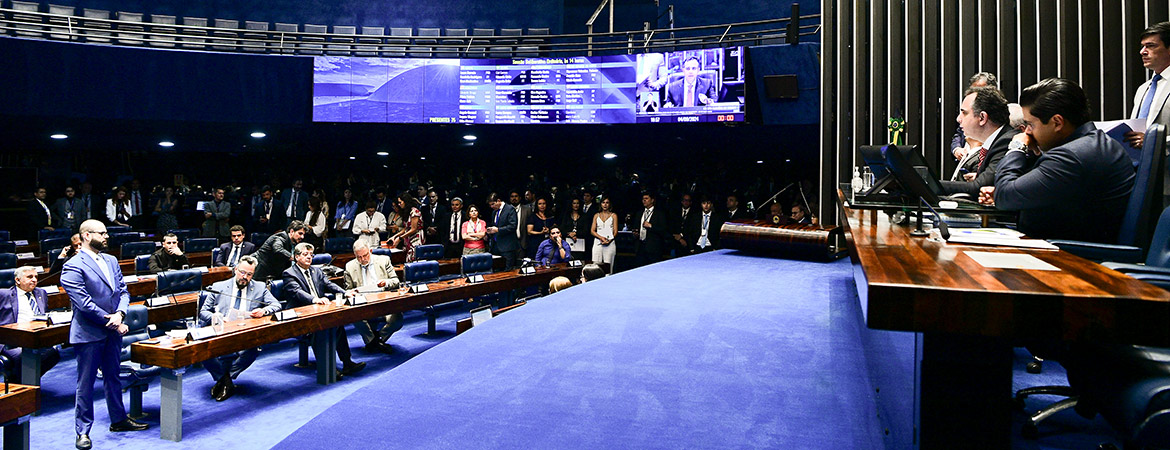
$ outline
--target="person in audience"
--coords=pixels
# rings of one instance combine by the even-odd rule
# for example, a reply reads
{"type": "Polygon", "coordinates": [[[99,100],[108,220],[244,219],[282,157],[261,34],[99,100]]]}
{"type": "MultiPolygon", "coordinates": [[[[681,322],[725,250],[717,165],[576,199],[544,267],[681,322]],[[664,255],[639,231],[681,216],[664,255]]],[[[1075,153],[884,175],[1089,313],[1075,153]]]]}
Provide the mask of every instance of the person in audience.
{"type": "MultiPolygon", "coordinates": [[[[286,295],[290,307],[298,307],[316,304],[327,304],[330,302],[324,296],[328,294],[346,295],[347,291],[331,281],[320,268],[311,265],[314,254],[314,248],[310,243],[300,242],[294,249],[294,264],[282,273],[286,295]]],[[[352,358],[344,326],[332,329],[337,336],[337,346],[336,353],[342,363],[342,367],[338,369],[338,377],[353,375],[367,366],[365,362],[355,362],[352,358]]],[[[317,355],[317,364],[330,364],[333,362],[321,360],[321,355],[317,355]]],[[[357,290],[350,290],[348,294],[356,294],[357,290]]]]}
{"type": "Polygon", "coordinates": [[[556,224],[548,208],[548,200],[542,197],[536,200],[535,209],[529,217],[526,226],[526,257],[531,258],[535,258],[539,245],[548,237],[550,229],[556,224]]]}
{"type": "Polygon", "coordinates": [[[28,202],[27,214],[30,234],[33,239],[37,239],[39,230],[45,230],[50,231],[54,230],[57,223],[53,221],[49,205],[46,199],[47,193],[46,189],[42,187],[37,187],[34,192],[34,198],[28,202]]]}
{"type": "Polygon", "coordinates": [[[573,259],[571,249],[569,244],[562,236],[560,228],[554,224],[550,229],[549,238],[544,240],[538,247],[534,260],[544,265],[559,264],[573,259]]]}
{"type": "Polygon", "coordinates": [[[301,242],[305,236],[306,227],[303,222],[295,220],[288,224],[286,230],[270,235],[255,253],[258,262],[254,278],[266,282],[270,279],[280,277],[282,272],[289,267],[293,256],[292,252],[294,245],[301,242]]]}
{"type": "Polygon", "coordinates": [[[606,274],[604,270],[597,264],[586,264],[582,269],[579,283],[583,283],[601,278],[603,278],[606,274]]]}
{"type": "Polygon", "coordinates": [[[383,213],[384,217],[389,218],[390,214],[393,210],[393,204],[396,202],[388,201],[387,200],[385,189],[378,188],[375,195],[376,211],[383,213]]]}
{"type": "Polygon", "coordinates": [[[110,225],[123,226],[130,226],[131,217],[130,213],[131,207],[125,187],[118,187],[111,199],[107,200],[106,209],[106,216],[110,225]]]}
{"type": "Polygon", "coordinates": [[[81,191],[79,197],[83,211],[80,220],[84,221],[89,219],[94,218],[93,213],[95,209],[95,197],[92,191],[92,183],[88,182],[81,183],[81,191]]]}
{"type": "Polygon", "coordinates": [[[717,93],[714,85],[710,80],[700,77],[701,64],[697,56],[689,56],[683,62],[681,68],[684,77],[671,83],[666,86],[667,96],[662,108],[691,107],[711,104],[717,100],[717,93]]]}
{"type": "Polygon", "coordinates": [[[422,214],[418,207],[417,200],[405,192],[399,196],[397,204],[400,211],[410,211],[407,222],[403,229],[390,238],[390,248],[396,248],[401,242],[406,252],[406,262],[415,262],[417,259],[415,252],[416,247],[425,244],[425,238],[422,229],[422,214]]]}
{"type": "Polygon", "coordinates": [[[207,237],[214,237],[218,239],[225,240],[228,238],[230,225],[229,220],[231,216],[231,203],[224,200],[225,190],[221,188],[215,188],[213,195],[213,201],[207,205],[204,214],[204,220],[202,224],[202,236],[207,237]]]}
{"type": "Polygon", "coordinates": [[[353,194],[351,189],[344,189],[342,200],[338,202],[334,219],[335,223],[334,230],[341,232],[337,234],[341,236],[350,231],[358,211],[358,202],[353,199],[353,194]]]}
{"type": "Polygon", "coordinates": [[[420,210],[424,209],[430,206],[430,200],[427,194],[429,190],[425,184],[419,184],[415,189],[415,194],[413,198],[416,200],[417,206],[420,210]]]}
{"type": "Polygon", "coordinates": [[[1134,185],[1135,176],[1132,161],[1120,143],[1096,128],[1090,120],[1089,104],[1083,90],[1073,81],[1051,77],[1021,91],[1020,101],[1027,124],[1026,131],[1014,137],[998,169],[995,185],[981,188],[980,202],[993,202],[998,209],[1019,211],[1018,230],[1033,238],[1048,239],[1065,239],[1105,243],[1115,243],[1129,197],[1134,185]],[[1085,218],[1092,218],[1094,226],[1084,226],[1085,218]]]}
{"type": "MultiPolygon", "coordinates": [[[[582,193],[581,213],[590,223],[590,227],[594,216],[597,212],[600,206],[596,203],[593,191],[586,189],[582,193]]],[[[595,238],[591,233],[585,232],[585,251],[591,255],[595,238]]]]}
{"type": "Polygon", "coordinates": [[[128,222],[135,229],[147,227],[144,222],[147,218],[145,212],[144,205],[149,205],[149,198],[145,196],[141,190],[141,182],[137,179],[132,179],[127,195],[127,199],[130,205],[130,218],[128,222]]]}
{"type": "MultiPolygon", "coordinates": [[[[314,198],[318,199],[320,201],[321,209],[320,207],[322,213],[326,219],[327,222],[330,217],[330,209],[329,204],[325,190],[320,188],[318,188],[313,191],[310,201],[314,198]]],[[[328,232],[327,232],[321,236],[324,238],[328,238],[328,232]]]]}
{"type": "Polygon", "coordinates": [[[80,248],[81,244],[81,240],[79,234],[75,234],[70,237],[71,244],[61,248],[56,259],[52,264],[48,272],[49,273],[59,273],[62,269],[66,261],[76,255],[80,248]]]}
{"type": "Polygon", "coordinates": [[[178,222],[175,212],[179,202],[175,194],[174,188],[169,186],[163,189],[163,196],[156,200],[153,210],[157,214],[156,225],[156,230],[163,232],[178,228],[178,222]]]}
{"type": "MultiPolygon", "coordinates": [[[[353,246],[354,258],[346,263],[344,275],[345,289],[365,292],[392,291],[397,289],[400,283],[389,256],[373,254],[369,246],[363,241],[355,241],[353,246]]],[[[394,348],[386,343],[391,335],[403,326],[403,317],[401,313],[393,313],[383,317],[384,324],[376,329],[372,320],[364,320],[354,323],[354,327],[361,335],[367,350],[393,354],[394,348]]]]}
{"type": "Polygon", "coordinates": [[[698,214],[692,214],[692,196],[688,193],[684,193],[680,198],[680,203],[678,208],[673,210],[669,215],[670,219],[672,241],[670,242],[672,253],[681,256],[689,253],[689,245],[683,231],[688,226],[688,222],[696,219],[698,214]]]}
{"type": "MultiPolygon", "coordinates": [[[[972,160],[970,152],[972,144],[976,148],[984,143],[967,137],[960,125],[951,139],[950,151],[959,163],[951,180],[956,181],[961,180],[961,175],[964,169],[968,172],[974,173],[977,168],[977,161],[972,160]]],[[[968,88],[974,88],[985,87],[998,88],[998,82],[997,78],[994,74],[987,72],[980,72],[970,77],[968,88]]]]}
{"type": "Polygon", "coordinates": [[[390,205],[390,213],[385,216],[386,224],[387,224],[385,232],[387,237],[398,234],[405,228],[406,224],[403,213],[396,198],[388,202],[390,205]]]}
{"type": "Polygon", "coordinates": [[[171,270],[181,270],[185,268],[189,265],[188,256],[179,248],[177,236],[171,232],[163,236],[162,246],[151,255],[148,262],[149,272],[153,274],[171,270]]]}
{"type": "Polygon", "coordinates": [[[725,219],[714,210],[712,201],[709,198],[703,197],[700,204],[701,208],[700,214],[689,233],[691,237],[689,240],[695,242],[691,248],[691,253],[699,253],[719,248],[719,233],[725,219]]]}
{"type": "Polygon", "coordinates": [[[52,222],[56,224],[55,228],[65,228],[75,232],[83,219],[84,207],[82,203],[75,196],[76,194],[74,188],[70,186],[65,188],[63,197],[54,202],[52,209],[52,222]]]}
{"type": "Polygon", "coordinates": [[[726,201],[726,215],[727,221],[748,220],[751,216],[746,209],[740,207],[738,194],[732,194],[727,196],[726,201]]]}
{"type": "Polygon", "coordinates": [[[962,181],[943,180],[941,183],[945,192],[949,194],[965,194],[973,199],[977,198],[981,187],[994,185],[996,177],[996,169],[1007,150],[1008,144],[1018,132],[1006,125],[1010,120],[1007,101],[999,90],[991,87],[976,87],[968,90],[960,107],[960,111],[956,119],[965,135],[979,142],[984,143],[974,149],[972,154],[977,166],[976,170],[968,173],[962,181]]]}
{"type": "Polygon", "coordinates": [[[522,203],[523,195],[517,190],[513,190],[509,195],[509,203],[517,211],[518,227],[516,233],[518,237],[520,245],[521,253],[527,255],[528,240],[526,234],[529,217],[532,212],[532,205],[527,203],[522,203]]]}
{"type": "Polygon", "coordinates": [[[468,219],[468,214],[464,209],[463,200],[459,197],[454,197],[450,202],[450,212],[443,221],[442,228],[442,242],[444,246],[444,258],[459,258],[463,253],[464,246],[463,229],[463,225],[468,219]]]}
{"type": "MultiPolygon", "coordinates": [[[[245,255],[240,257],[234,268],[234,278],[213,283],[206,291],[199,314],[199,327],[211,325],[214,314],[218,313],[227,318],[234,316],[241,318],[258,318],[274,314],[281,309],[281,304],[263,283],[252,280],[258,263],[253,256],[245,255]]],[[[203,362],[203,366],[216,382],[210,391],[211,397],[217,401],[223,401],[235,394],[234,380],[254,362],[259,353],[258,348],[252,347],[244,350],[208,359],[203,362]]]]}
{"type": "Polygon", "coordinates": [[[308,201],[309,195],[302,190],[303,180],[298,178],[294,180],[290,188],[281,192],[281,205],[284,209],[284,216],[293,221],[297,218],[304,217],[308,209],[308,201]]]}
{"type": "Polygon", "coordinates": [[[462,247],[462,255],[466,255],[482,253],[486,252],[485,236],[487,236],[487,227],[486,222],[479,217],[479,211],[477,206],[473,204],[467,207],[468,219],[462,223],[461,227],[462,247]]]}
{"type": "Polygon", "coordinates": [[[428,202],[423,209],[423,224],[425,232],[425,240],[432,242],[445,242],[441,237],[446,235],[446,228],[449,214],[446,207],[441,204],[441,200],[436,190],[430,189],[427,194],[428,202]]]}
{"type": "Polygon", "coordinates": [[[562,231],[573,252],[573,259],[583,260],[592,254],[586,255],[585,237],[590,235],[590,222],[592,218],[585,215],[581,210],[581,200],[573,197],[570,201],[568,210],[557,223],[563,227],[562,231]]]}
{"type": "MultiPolygon", "coordinates": [[[[1160,83],[1170,76],[1170,22],[1160,22],[1145,29],[1139,36],[1141,48],[1139,52],[1144,67],[1153,72],[1153,76],[1138,87],[1135,93],[1130,119],[1146,119],[1147,125],[1160,124],[1170,128],[1170,102],[1166,101],[1170,92],[1170,83],[1160,83]]],[[[1125,135],[1126,141],[1134,148],[1141,148],[1144,142],[1144,132],[1132,131],[1125,135]]],[[[1170,186],[1165,186],[1166,189],[1170,192],[1170,186]]]]}
{"type": "MultiPolygon", "coordinates": [[[[47,291],[36,286],[38,282],[37,267],[29,266],[21,266],[14,271],[15,283],[12,287],[0,290],[0,325],[32,322],[35,316],[39,316],[47,313],[47,291]]],[[[20,380],[22,353],[22,347],[13,347],[0,344],[0,353],[7,357],[7,365],[3,366],[8,380],[20,380]]],[[[26,351],[39,353],[41,359],[40,376],[54,367],[60,361],[60,354],[57,345],[39,349],[31,348],[26,351]]]]}
{"type": "Polygon", "coordinates": [[[219,247],[218,258],[213,262],[214,266],[222,266],[235,267],[243,256],[250,255],[256,251],[256,246],[252,243],[245,240],[246,233],[244,228],[238,224],[230,228],[230,242],[223,244],[219,247]]]}
{"type": "Polygon", "coordinates": [[[487,202],[493,210],[490,225],[486,230],[487,235],[491,237],[491,250],[493,254],[501,256],[505,261],[505,270],[510,270],[517,267],[518,255],[520,248],[519,240],[515,233],[517,228],[517,210],[511,204],[507,204],[493,191],[488,195],[487,202]]]}
{"type": "Polygon", "coordinates": [[[327,231],[326,220],[327,215],[322,210],[323,203],[320,198],[309,198],[308,205],[309,210],[306,214],[305,219],[305,224],[307,228],[304,241],[314,245],[314,247],[322,248],[327,231]]]}
{"type": "Polygon", "coordinates": [[[275,233],[284,221],[282,202],[274,197],[273,189],[268,186],[263,186],[261,193],[261,201],[257,204],[253,214],[258,231],[266,233],[275,233]]]}
{"type": "Polygon", "coordinates": [[[616,255],[616,243],[614,243],[617,233],[617,216],[612,210],[612,200],[607,196],[601,200],[598,212],[593,216],[591,223],[590,234],[595,238],[592,250],[592,262],[609,264],[612,272],[616,255]]]}
{"type": "Polygon", "coordinates": [[[656,196],[651,191],[645,191],[642,196],[642,204],[644,208],[641,214],[641,218],[638,223],[638,236],[635,265],[639,267],[656,262],[661,259],[665,243],[665,236],[669,234],[668,226],[665,212],[656,207],[656,196]]]}
{"type": "Polygon", "coordinates": [[[558,276],[550,280],[549,287],[549,292],[550,294],[558,292],[573,286],[573,282],[566,277],[562,276],[558,276]]]}
{"type": "Polygon", "coordinates": [[[100,253],[107,247],[107,227],[99,221],[91,219],[80,223],[79,234],[82,239],[81,254],[65,263],[60,280],[61,285],[69,298],[74,314],[70,324],[69,341],[75,352],[78,377],[75,398],[75,416],[76,448],[85,450],[93,447],[89,434],[94,420],[93,405],[93,389],[98,368],[108,375],[103,380],[111,432],[138,431],[147,429],[148,425],[130,419],[125,412],[120,379],[113,374],[119,373],[122,338],[129,330],[124,321],[129,304],[129,295],[116,257],[100,253]]]}
{"type": "Polygon", "coordinates": [[[357,237],[356,241],[364,242],[370,248],[377,248],[381,246],[380,233],[385,232],[387,227],[385,217],[377,209],[375,201],[371,200],[366,202],[366,210],[355,217],[352,229],[352,233],[357,237]]]}

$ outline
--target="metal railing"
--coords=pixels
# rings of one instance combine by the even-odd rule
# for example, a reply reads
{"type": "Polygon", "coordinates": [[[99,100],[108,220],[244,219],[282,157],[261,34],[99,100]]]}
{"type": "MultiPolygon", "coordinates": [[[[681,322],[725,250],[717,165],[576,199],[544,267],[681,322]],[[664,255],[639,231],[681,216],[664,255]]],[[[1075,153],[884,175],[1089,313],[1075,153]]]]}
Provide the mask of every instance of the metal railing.
{"type": "MultiPolygon", "coordinates": [[[[786,43],[790,18],[783,18],[694,27],[582,34],[527,34],[512,36],[400,36],[379,34],[321,33],[214,27],[97,18],[0,8],[0,35],[39,39],[107,45],[228,52],[262,53],[290,55],[324,55],[398,57],[477,58],[549,57],[603,54],[627,54],[722,46],[786,43]]],[[[816,36],[820,31],[820,14],[798,16],[798,36],[816,36]]]]}

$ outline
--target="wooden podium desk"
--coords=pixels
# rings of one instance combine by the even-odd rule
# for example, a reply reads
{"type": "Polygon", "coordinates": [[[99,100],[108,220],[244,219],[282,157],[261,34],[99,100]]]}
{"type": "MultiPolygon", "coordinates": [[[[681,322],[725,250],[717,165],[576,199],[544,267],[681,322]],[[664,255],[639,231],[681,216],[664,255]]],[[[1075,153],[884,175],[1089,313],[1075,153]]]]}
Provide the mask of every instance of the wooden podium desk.
{"type": "Polygon", "coordinates": [[[9,384],[7,394],[0,390],[0,424],[4,429],[3,434],[4,450],[28,450],[30,445],[30,416],[39,410],[40,392],[40,387],[15,384],[9,384]]]}
{"type": "Polygon", "coordinates": [[[429,283],[427,292],[415,294],[395,291],[364,295],[369,303],[356,306],[339,306],[333,303],[322,305],[311,305],[295,308],[298,318],[280,322],[273,321],[272,317],[243,320],[225,324],[223,332],[212,338],[188,343],[181,339],[162,338],[158,343],[148,344],[140,342],[131,345],[131,358],[134,362],[162,367],[160,418],[161,438],[179,442],[182,437],[182,380],[187,368],[209,359],[293,337],[314,333],[314,350],[317,360],[317,379],[320,384],[330,384],[336,381],[335,357],[337,338],[332,329],[362,320],[488,294],[533,286],[546,285],[553,277],[564,276],[574,279],[579,276],[581,268],[560,265],[538,270],[535,274],[521,275],[513,271],[484,275],[484,282],[468,283],[463,279],[429,283]]]}
{"type": "MultiPolygon", "coordinates": [[[[1066,252],[953,244],[909,236],[913,225],[893,225],[883,211],[850,209],[838,190],[838,201],[864,318],[869,329],[915,332],[915,355],[905,356],[915,362],[914,412],[916,436],[905,440],[919,443],[922,448],[1006,448],[1010,446],[1012,367],[1012,347],[1036,343],[1088,341],[1170,346],[1170,293],[1066,252]],[[1060,269],[1053,271],[985,268],[965,253],[973,251],[1029,254],[1060,269]]],[[[871,355],[879,359],[890,355],[871,355]]]]}

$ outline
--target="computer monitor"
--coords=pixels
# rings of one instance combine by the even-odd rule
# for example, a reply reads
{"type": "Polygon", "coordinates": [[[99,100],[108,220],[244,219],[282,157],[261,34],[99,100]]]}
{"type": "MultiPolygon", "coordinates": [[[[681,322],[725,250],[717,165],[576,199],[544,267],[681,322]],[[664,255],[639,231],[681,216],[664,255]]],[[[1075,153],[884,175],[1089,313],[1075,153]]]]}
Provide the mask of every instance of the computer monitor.
{"type": "Polygon", "coordinates": [[[915,197],[920,197],[931,205],[937,205],[939,201],[939,195],[943,192],[941,185],[928,167],[915,146],[901,146],[889,145],[881,148],[886,159],[886,166],[890,173],[906,193],[915,197]]]}

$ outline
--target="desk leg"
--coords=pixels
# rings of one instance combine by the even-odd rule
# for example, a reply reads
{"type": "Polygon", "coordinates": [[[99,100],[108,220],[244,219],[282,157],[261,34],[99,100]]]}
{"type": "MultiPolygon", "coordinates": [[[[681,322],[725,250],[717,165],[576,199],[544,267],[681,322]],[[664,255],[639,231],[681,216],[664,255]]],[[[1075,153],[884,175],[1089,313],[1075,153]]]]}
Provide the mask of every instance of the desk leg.
{"type": "Polygon", "coordinates": [[[317,384],[328,385],[336,382],[336,362],[337,330],[332,328],[316,332],[313,339],[314,352],[316,357],[317,375],[317,384]]]}
{"type": "Polygon", "coordinates": [[[4,450],[28,450],[30,447],[30,420],[29,416],[25,416],[18,419],[14,422],[4,426],[3,434],[4,450]]]}
{"type": "Polygon", "coordinates": [[[42,360],[40,352],[33,349],[23,349],[21,356],[21,383],[28,385],[40,386],[39,376],[41,372],[42,360]]]}
{"type": "Polygon", "coordinates": [[[976,449],[1009,448],[1011,439],[1012,389],[1012,347],[1006,342],[989,338],[932,333],[919,333],[917,346],[921,356],[918,366],[917,417],[920,449],[976,449]]]}
{"type": "Polygon", "coordinates": [[[186,368],[164,369],[161,374],[160,417],[161,438],[177,442],[182,440],[182,394],[183,378],[186,368]]]}

